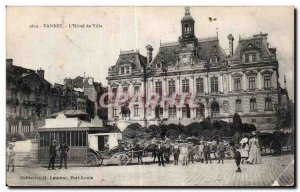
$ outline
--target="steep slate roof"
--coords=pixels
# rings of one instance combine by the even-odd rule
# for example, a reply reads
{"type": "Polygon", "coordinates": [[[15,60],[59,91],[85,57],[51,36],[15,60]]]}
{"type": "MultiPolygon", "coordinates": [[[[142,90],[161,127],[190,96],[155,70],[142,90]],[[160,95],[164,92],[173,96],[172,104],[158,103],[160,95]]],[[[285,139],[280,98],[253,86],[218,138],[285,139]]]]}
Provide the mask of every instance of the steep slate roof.
{"type": "Polygon", "coordinates": [[[133,51],[133,50],[131,51],[122,51],[120,54],[116,63],[113,67],[112,69],[115,73],[116,72],[118,71],[118,67],[122,65],[123,64],[131,64],[132,68],[132,70],[138,70],[142,68],[142,65],[147,63],[147,58],[139,53],[138,51],[133,51]]]}
{"type": "MultiPolygon", "coordinates": [[[[217,55],[219,59],[219,61],[224,61],[226,58],[226,54],[222,47],[221,46],[216,36],[215,38],[211,38],[201,39],[198,40],[197,53],[197,58],[200,60],[206,61],[210,59],[211,58],[213,54],[217,55]]],[[[166,45],[162,44],[160,47],[158,52],[152,62],[152,64],[156,64],[158,60],[163,60],[168,64],[172,62],[175,63],[176,61],[176,57],[175,50],[179,48],[179,44],[178,42],[174,42],[166,45]]]]}
{"type": "Polygon", "coordinates": [[[240,39],[239,41],[233,57],[235,60],[239,60],[241,57],[241,51],[245,49],[250,45],[254,48],[252,49],[257,49],[261,51],[261,57],[263,58],[267,58],[271,56],[271,53],[269,47],[268,49],[267,40],[267,35],[269,34],[256,34],[258,35],[253,35],[253,37],[240,39]]]}

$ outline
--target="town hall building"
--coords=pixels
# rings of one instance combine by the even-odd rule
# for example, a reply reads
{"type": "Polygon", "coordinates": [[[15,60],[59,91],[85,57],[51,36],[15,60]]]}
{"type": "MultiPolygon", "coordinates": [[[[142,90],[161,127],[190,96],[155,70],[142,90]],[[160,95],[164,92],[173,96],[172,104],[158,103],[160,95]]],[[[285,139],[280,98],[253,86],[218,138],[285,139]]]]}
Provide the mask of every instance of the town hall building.
{"type": "Polygon", "coordinates": [[[246,38],[239,37],[236,49],[233,48],[234,39],[232,34],[228,34],[229,54],[226,54],[219,41],[218,37],[198,38],[195,33],[195,22],[191,15],[189,8],[185,8],[185,14],[181,21],[181,34],[178,40],[174,42],[161,43],[156,55],[152,57],[153,48],[149,45],[146,46],[148,56],[143,56],[137,51],[122,51],[115,65],[110,68],[108,74],[108,92],[111,93],[108,103],[113,103],[118,93],[129,93],[128,102],[134,101],[131,96],[139,94],[143,100],[153,96],[149,93],[155,93],[161,96],[175,95],[175,100],[181,95],[187,95],[182,105],[172,106],[159,101],[157,106],[149,105],[127,105],[130,112],[128,118],[121,113],[125,103],[109,106],[108,111],[108,121],[112,124],[122,122],[127,124],[137,122],[143,126],[153,124],[166,123],[180,123],[185,125],[195,122],[199,122],[208,116],[213,120],[223,120],[231,123],[233,115],[237,113],[241,116],[243,123],[253,123],[260,131],[271,131],[275,129],[277,120],[276,116],[279,103],[278,61],[276,57],[276,48],[270,48],[267,40],[268,34],[262,33],[246,38]],[[193,95],[196,105],[191,105],[188,101],[193,95]]]}

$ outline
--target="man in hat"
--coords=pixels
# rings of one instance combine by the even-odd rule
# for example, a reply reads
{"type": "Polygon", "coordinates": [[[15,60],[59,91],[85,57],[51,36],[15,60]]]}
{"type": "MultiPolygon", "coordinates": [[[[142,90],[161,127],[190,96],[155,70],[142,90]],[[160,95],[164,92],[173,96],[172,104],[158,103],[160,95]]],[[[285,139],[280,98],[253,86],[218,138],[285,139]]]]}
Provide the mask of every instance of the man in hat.
{"type": "Polygon", "coordinates": [[[192,142],[189,142],[188,145],[188,164],[191,160],[192,163],[194,163],[194,157],[193,157],[194,155],[194,151],[192,142]]]}
{"type": "Polygon", "coordinates": [[[69,150],[69,148],[66,144],[65,141],[62,141],[59,147],[60,157],[60,167],[59,169],[63,168],[62,167],[62,163],[64,160],[65,169],[67,169],[67,154],[69,150]]]}
{"type": "Polygon", "coordinates": [[[210,155],[210,145],[209,147],[208,143],[205,143],[204,147],[203,148],[204,155],[206,162],[207,165],[208,163],[208,159],[210,162],[211,163],[212,163],[210,155]]]}
{"type": "Polygon", "coordinates": [[[14,171],[14,159],[15,153],[13,149],[14,146],[11,144],[9,146],[8,155],[7,153],[8,161],[7,170],[8,172],[11,165],[12,167],[12,171],[14,171]]]}
{"type": "Polygon", "coordinates": [[[199,159],[201,163],[204,163],[204,152],[203,151],[204,147],[204,143],[205,142],[201,141],[199,147],[198,145],[198,149],[199,159]]]}
{"type": "Polygon", "coordinates": [[[236,172],[241,172],[240,165],[241,159],[241,155],[238,149],[239,149],[239,145],[236,144],[234,148],[234,157],[238,170],[237,168],[236,172]]]}
{"type": "Polygon", "coordinates": [[[184,143],[181,150],[182,155],[183,159],[183,161],[182,165],[186,165],[187,167],[188,163],[188,147],[186,143],[184,143]]]}
{"type": "Polygon", "coordinates": [[[173,149],[174,161],[174,165],[178,165],[178,162],[180,151],[178,144],[176,143],[173,149]]]}
{"type": "Polygon", "coordinates": [[[166,166],[164,164],[164,158],[165,148],[163,143],[159,142],[158,143],[156,146],[156,152],[158,160],[159,166],[164,165],[162,166],[166,166]]]}
{"type": "Polygon", "coordinates": [[[218,150],[217,148],[218,151],[219,159],[218,163],[220,163],[221,160],[223,165],[224,164],[225,152],[225,146],[224,141],[221,141],[218,146],[218,150]]]}
{"type": "Polygon", "coordinates": [[[56,140],[53,140],[50,146],[49,151],[49,156],[50,160],[49,161],[48,169],[49,171],[51,167],[54,171],[55,168],[54,167],[56,155],[56,140]]]}

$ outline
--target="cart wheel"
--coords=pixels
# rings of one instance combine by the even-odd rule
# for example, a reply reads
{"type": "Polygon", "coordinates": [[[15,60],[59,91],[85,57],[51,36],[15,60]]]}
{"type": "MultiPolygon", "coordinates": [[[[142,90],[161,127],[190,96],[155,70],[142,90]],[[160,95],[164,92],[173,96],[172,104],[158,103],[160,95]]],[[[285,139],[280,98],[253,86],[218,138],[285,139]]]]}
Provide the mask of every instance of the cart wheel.
{"type": "Polygon", "coordinates": [[[200,162],[200,156],[197,152],[195,155],[194,153],[194,157],[193,155],[195,161],[198,162],[200,162]]]}
{"type": "Polygon", "coordinates": [[[84,166],[95,166],[97,163],[97,156],[95,154],[91,153],[88,153],[86,154],[84,159],[85,159],[83,163],[84,163],[84,166]]]}
{"type": "Polygon", "coordinates": [[[119,162],[118,164],[122,166],[126,166],[128,164],[129,160],[128,156],[124,154],[119,154],[119,160],[118,158],[119,162]]]}
{"type": "Polygon", "coordinates": [[[101,166],[103,163],[103,158],[102,157],[98,157],[97,164],[97,166],[101,166]]]}

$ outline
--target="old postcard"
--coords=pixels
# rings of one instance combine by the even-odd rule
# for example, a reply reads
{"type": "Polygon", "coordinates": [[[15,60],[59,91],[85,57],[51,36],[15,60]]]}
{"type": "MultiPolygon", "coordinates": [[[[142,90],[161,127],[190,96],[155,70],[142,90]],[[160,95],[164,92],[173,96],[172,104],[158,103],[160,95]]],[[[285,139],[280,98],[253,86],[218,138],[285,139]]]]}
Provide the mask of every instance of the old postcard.
{"type": "Polygon", "coordinates": [[[295,183],[295,115],[294,29],[294,7],[202,7],[198,6],[156,7],[36,7],[7,6],[6,14],[6,182],[9,187],[42,186],[52,187],[63,186],[132,186],[147,187],[151,186],[206,187],[293,187],[295,183]]]}

